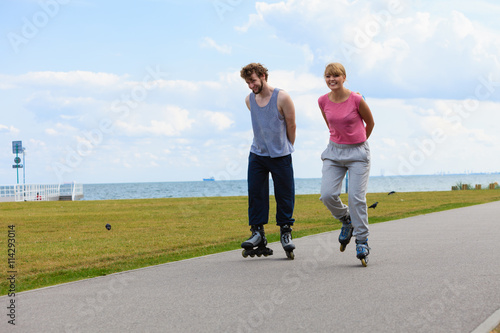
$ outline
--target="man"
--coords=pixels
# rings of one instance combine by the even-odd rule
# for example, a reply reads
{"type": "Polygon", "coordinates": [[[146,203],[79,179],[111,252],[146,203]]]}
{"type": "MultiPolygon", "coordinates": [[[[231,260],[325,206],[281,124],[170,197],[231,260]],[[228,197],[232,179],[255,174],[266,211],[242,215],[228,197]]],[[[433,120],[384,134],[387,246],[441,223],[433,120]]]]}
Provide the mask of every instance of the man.
{"type": "Polygon", "coordinates": [[[249,205],[248,212],[252,235],[248,240],[242,243],[244,257],[249,256],[272,255],[272,250],[266,247],[267,243],[264,231],[264,225],[268,223],[269,215],[269,172],[272,176],[277,207],[276,218],[277,225],[280,226],[281,242],[288,258],[293,259],[295,246],[292,241],[291,232],[291,227],[294,223],[293,214],[295,194],[293,170],[291,154],[294,150],[294,145],[296,133],[295,114],[295,108],[290,96],[284,91],[270,86],[267,81],[268,77],[268,69],[258,63],[252,63],[242,68],[240,74],[252,92],[244,99],[251,115],[254,137],[250,152],[248,168],[248,183],[249,205]]]}

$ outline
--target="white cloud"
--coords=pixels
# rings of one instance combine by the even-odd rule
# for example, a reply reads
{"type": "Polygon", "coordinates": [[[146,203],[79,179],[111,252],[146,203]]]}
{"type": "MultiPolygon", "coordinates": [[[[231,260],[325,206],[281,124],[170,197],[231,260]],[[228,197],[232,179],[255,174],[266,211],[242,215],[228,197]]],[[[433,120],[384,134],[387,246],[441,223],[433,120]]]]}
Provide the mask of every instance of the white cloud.
{"type": "Polygon", "coordinates": [[[9,80],[4,78],[8,77],[4,75],[0,75],[0,90],[5,90],[17,88],[15,87],[17,86],[13,84],[8,82],[1,82],[3,81],[7,81],[9,80]]]}
{"type": "Polygon", "coordinates": [[[155,90],[168,93],[176,97],[189,98],[186,96],[191,96],[196,93],[208,91],[215,91],[219,90],[223,87],[221,82],[215,81],[199,81],[177,80],[159,80],[155,82],[156,86],[155,90]]]}
{"type": "Polygon", "coordinates": [[[451,19],[453,23],[453,28],[456,33],[457,37],[462,39],[470,35],[474,35],[475,31],[475,29],[472,23],[464,14],[457,11],[452,11],[452,15],[451,19]]]}
{"type": "MultiPolygon", "coordinates": [[[[405,26],[412,25],[415,35],[416,40],[420,43],[424,43],[434,35],[438,26],[441,20],[431,21],[431,17],[430,13],[426,12],[425,13],[421,12],[417,12],[414,17],[415,18],[411,18],[404,20],[396,20],[396,22],[400,21],[401,22],[400,26],[405,26]]],[[[395,25],[400,25],[396,23],[395,25]]],[[[393,28],[397,28],[396,26],[393,28]]]]}
{"type": "MultiPolygon", "coordinates": [[[[189,111],[176,106],[166,106],[155,110],[155,114],[150,114],[145,117],[142,114],[136,113],[126,120],[121,119],[116,121],[116,127],[118,131],[127,136],[145,136],[149,135],[158,136],[177,136],[191,127],[195,120],[189,117],[189,111]]],[[[151,110],[151,106],[147,108],[151,110]]]]}
{"type": "Polygon", "coordinates": [[[77,134],[78,130],[79,129],[75,127],[68,124],[60,123],[56,123],[51,127],[45,128],[44,131],[47,134],[51,136],[65,136],[70,135],[77,134]]]}
{"type": "MultiPolygon", "coordinates": [[[[262,16],[259,11],[259,14],[251,14],[249,15],[249,19],[247,23],[241,26],[237,26],[236,25],[235,30],[243,33],[249,32],[247,31],[254,26],[256,26],[263,22],[263,16],[262,16]]],[[[256,5],[257,9],[259,5],[259,3],[258,2],[256,5]]]]}
{"type": "Polygon", "coordinates": [[[58,134],[58,133],[55,129],[51,128],[47,128],[46,130],[45,128],[45,133],[49,135],[54,136],[58,134]]]}
{"type": "Polygon", "coordinates": [[[290,93],[294,93],[295,92],[303,94],[312,91],[317,91],[318,89],[322,89],[326,86],[323,78],[314,75],[309,73],[298,73],[292,70],[277,70],[275,71],[270,71],[269,76],[269,83],[274,84],[275,86],[283,89],[290,93]]]}
{"type": "Polygon", "coordinates": [[[204,114],[205,118],[207,118],[209,123],[216,127],[218,131],[224,130],[230,127],[234,122],[234,121],[229,118],[226,114],[219,112],[205,111],[204,114]]]}
{"type": "Polygon", "coordinates": [[[458,98],[465,98],[467,93],[475,87],[471,84],[465,84],[451,92],[448,88],[460,80],[474,81],[481,74],[493,73],[500,74],[500,63],[498,57],[500,53],[500,32],[487,27],[480,22],[467,16],[464,5],[458,7],[463,9],[447,10],[429,12],[424,10],[425,6],[416,10],[410,2],[389,2],[380,0],[369,2],[287,0],[270,4],[262,2],[257,3],[255,7],[257,14],[249,17],[249,21],[242,30],[257,29],[263,22],[268,25],[277,39],[309,49],[313,51],[312,63],[322,66],[331,61],[340,61],[348,67],[348,77],[364,86],[368,86],[367,79],[376,79],[379,83],[373,91],[377,96],[396,97],[405,94],[427,98],[449,98],[454,95],[458,98]],[[429,76],[436,78],[429,81],[429,76]],[[331,19],[334,12],[335,19],[331,19]]]}
{"type": "Polygon", "coordinates": [[[383,138],[381,141],[386,145],[390,146],[391,147],[396,147],[397,143],[395,142],[397,141],[391,138],[383,138]]]}
{"type": "Polygon", "coordinates": [[[30,72],[15,78],[14,82],[25,84],[40,85],[44,86],[49,85],[69,86],[76,85],[87,85],[103,87],[112,87],[121,84],[125,78],[114,74],[109,73],[82,71],[56,72],[50,71],[43,72],[30,72]]]}
{"type": "Polygon", "coordinates": [[[4,133],[15,134],[19,133],[19,129],[11,125],[9,126],[1,124],[0,125],[0,133],[4,133]]]}
{"type": "Polygon", "coordinates": [[[81,106],[88,106],[96,103],[96,99],[92,97],[79,97],[65,96],[61,95],[55,97],[53,92],[48,90],[43,90],[35,93],[28,97],[26,101],[28,103],[35,102],[39,104],[42,103],[51,107],[58,109],[76,105],[81,106]]]}
{"type": "Polygon", "coordinates": [[[230,46],[226,45],[220,45],[215,42],[212,38],[206,37],[202,40],[201,47],[206,48],[211,48],[216,50],[220,53],[225,54],[231,54],[232,49],[230,46]]]}

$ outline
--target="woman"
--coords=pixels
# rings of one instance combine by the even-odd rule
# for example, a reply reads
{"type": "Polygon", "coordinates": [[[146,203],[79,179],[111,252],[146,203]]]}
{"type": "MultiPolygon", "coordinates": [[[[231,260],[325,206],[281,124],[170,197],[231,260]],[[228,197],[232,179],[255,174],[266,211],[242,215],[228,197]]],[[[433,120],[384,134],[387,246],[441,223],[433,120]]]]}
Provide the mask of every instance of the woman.
{"type": "Polygon", "coordinates": [[[343,224],[339,238],[340,250],[344,251],[352,236],[356,239],[356,248],[357,256],[365,267],[368,260],[369,248],[367,240],[369,235],[366,196],[370,167],[370,149],[367,141],[374,127],[374,121],[371,111],[362,96],[345,88],[346,72],[342,64],[338,63],[331,63],[326,66],[324,74],[325,82],[331,91],[318,99],[320,109],[330,132],[330,141],[326,149],[321,156],[323,162],[321,192],[320,199],[330,211],[334,217],[340,220],[343,224]],[[343,203],[339,197],[343,179],[347,171],[349,172],[348,206],[343,203]]]}

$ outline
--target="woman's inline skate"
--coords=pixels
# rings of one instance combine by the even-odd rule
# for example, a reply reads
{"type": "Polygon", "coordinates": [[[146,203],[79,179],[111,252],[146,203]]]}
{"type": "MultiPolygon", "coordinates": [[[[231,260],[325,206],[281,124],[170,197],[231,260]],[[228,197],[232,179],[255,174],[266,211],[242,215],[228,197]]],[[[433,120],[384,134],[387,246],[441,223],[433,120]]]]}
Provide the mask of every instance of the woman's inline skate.
{"type": "Polygon", "coordinates": [[[362,241],[360,241],[356,240],[356,248],[357,258],[360,259],[363,266],[366,267],[368,262],[368,256],[370,252],[370,248],[368,245],[368,240],[362,241]]]}
{"type": "Polygon", "coordinates": [[[342,223],[342,226],[341,231],[339,236],[340,248],[340,252],[344,252],[352,237],[353,231],[350,215],[347,215],[339,219],[342,223]]]}

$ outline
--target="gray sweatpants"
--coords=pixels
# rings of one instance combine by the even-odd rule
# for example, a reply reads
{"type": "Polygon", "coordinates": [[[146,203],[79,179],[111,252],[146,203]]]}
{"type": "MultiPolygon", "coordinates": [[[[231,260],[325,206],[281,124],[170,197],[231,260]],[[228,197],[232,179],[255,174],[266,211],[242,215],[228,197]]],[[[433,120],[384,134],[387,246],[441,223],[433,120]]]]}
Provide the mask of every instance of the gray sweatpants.
{"type": "Polygon", "coordinates": [[[337,144],[330,141],[326,149],[320,157],[323,161],[321,191],[321,195],[320,199],[329,210],[333,216],[338,219],[350,213],[353,229],[353,235],[356,240],[363,241],[367,239],[369,234],[366,196],[370,167],[370,151],[368,142],[353,145],[343,144],[337,144]],[[348,206],[343,203],[339,196],[341,192],[342,182],[347,171],[349,171],[348,196],[348,206]]]}

